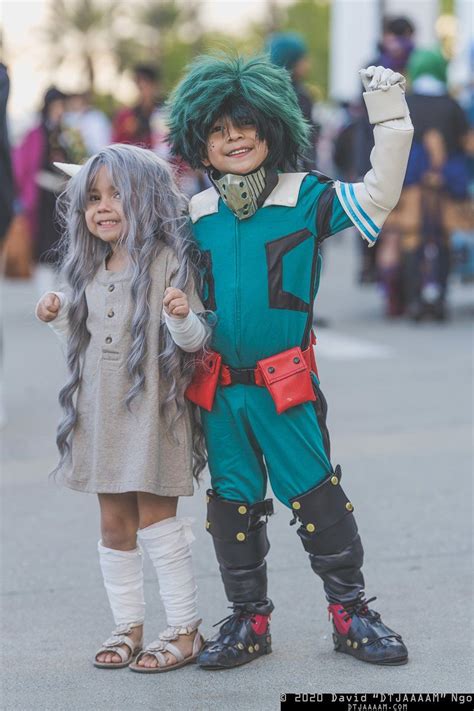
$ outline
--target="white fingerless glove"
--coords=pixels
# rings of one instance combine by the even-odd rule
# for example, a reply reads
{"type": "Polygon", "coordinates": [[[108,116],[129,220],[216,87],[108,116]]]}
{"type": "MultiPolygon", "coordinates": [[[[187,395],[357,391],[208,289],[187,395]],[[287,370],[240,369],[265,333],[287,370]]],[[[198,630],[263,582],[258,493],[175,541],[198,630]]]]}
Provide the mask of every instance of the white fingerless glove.
{"type": "Polygon", "coordinates": [[[368,113],[370,123],[375,124],[397,119],[402,119],[408,116],[408,108],[405,99],[406,81],[402,74],[381,66],[371,66],[365,69],[361,69],[359,73],[365,90],[363,94],[368,113]]]}

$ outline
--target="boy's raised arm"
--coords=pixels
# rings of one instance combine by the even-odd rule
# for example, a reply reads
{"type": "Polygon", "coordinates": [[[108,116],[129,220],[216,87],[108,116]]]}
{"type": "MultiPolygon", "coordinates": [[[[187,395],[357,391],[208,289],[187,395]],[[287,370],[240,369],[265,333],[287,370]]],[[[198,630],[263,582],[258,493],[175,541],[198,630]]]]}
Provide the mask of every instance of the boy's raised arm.
{"type": "Polygon", "coordinates": [[[371,66],[360,71],[362,81],[366,90],[363,94],[367,109],[370,123],[374,124],[374,138],[375,144],[370,156],[371,169],[365,175],[362,182],[351,183],[335,182],[335,189],[342,207],[354,225],[371,246],[374,244],[383,225],[391,210],[397,205],[403,185],[413,134],[413,127],[405,97],[405,80],[402,75],[384,67],[371,66]]]}

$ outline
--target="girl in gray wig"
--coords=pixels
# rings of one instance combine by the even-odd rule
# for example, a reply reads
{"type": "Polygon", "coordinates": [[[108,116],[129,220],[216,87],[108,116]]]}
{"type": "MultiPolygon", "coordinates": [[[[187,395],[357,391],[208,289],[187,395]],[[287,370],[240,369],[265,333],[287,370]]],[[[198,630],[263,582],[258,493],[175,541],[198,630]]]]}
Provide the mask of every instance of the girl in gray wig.
{"type": "Polygon", "coordinates": [[[210,330],[199,315],[205,312],[195,288],[192,246],[187,236],[183,201],[166,163],[148,150],[126,145],[112,145],[91,158],[84,166],[59,166],[72,177],[57,206],[65,230],[61,248],[64,291],[45,294],[37,305],[37,316],[66,339],[69,379],[58,396],[64,415],[56,436],[61,459],[55,473],[70,488],[99,494],[102,536],[98,549],[105,586],[117,628],[94,657],[94,664],[102,668],[128,667],[138,651],[132,670],[148,673],[171,670],[194,660],[202,645],[196,605],[196,592],[190,551],[191,533],[188,521],[176,518],[178,496],[193,494],[193,472],[196,477],[206,462],[197,415],[183,395],[192,374],[193,353],[206,346],[210,330]],[[157,571],[169,628],[141,652],[144,615],[143,579],[141,545],[146,549],[157,571]]]}

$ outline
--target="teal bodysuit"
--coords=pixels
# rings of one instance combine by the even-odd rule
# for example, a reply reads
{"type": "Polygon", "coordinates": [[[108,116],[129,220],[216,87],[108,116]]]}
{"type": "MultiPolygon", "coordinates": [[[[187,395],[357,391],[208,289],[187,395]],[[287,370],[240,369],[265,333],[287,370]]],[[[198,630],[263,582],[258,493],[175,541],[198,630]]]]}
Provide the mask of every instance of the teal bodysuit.
{"type": "MultiPolygon", "coordinates": [[[[313,304],[318,289],[321,265],[320,242],[327,237],[352,225],[335,192],[332,182],[313,174],[280,174],[277,185],[259,209],[250,218],[239,220],[212,188],[194,197],[189,205],[194,234],[202,255],[205,307],[215,312],[217,318],[211,348],[222,355],[223,362],[235,368],[252,368],[259,360],[296,346],[308,348],[313,318],[313,304]]],[[[264,387],[240,384],[218,388],[212,412],[201,411],[208,450],[212,487],[220,497],[252,504],[265,498],[268,473],[275,495],[287,506],[290,499],[314,487],[331,473],[329,438],[325,424],[326,404],[315,374],[313,382],[317,400],[299,405],[278,415],[269,392],[264,387]]]]}

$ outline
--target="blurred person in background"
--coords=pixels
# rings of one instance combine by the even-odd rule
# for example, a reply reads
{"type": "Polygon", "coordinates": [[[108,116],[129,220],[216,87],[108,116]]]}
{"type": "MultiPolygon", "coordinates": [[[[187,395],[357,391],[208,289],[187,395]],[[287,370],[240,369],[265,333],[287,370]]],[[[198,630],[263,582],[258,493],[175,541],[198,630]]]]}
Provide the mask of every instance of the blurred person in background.
{"type": "Polygon", "coordinates": [[[80,134],[88,155],[92,155],[98,152],[104,147],[111,143],[111,124],[105,113],[92,105],[91,96],[89,92],[70,95],[67,99],[64,121],[65,125],[77,130],[80,134]]]}
{"type": "Polygon", "coordinates": [[[15,189],[10,142],[8,133],[7,106],[10,84],[6,66],[0,63],[0,203],[0,271],[1,277],[18,278],[29,278],[31,274],[31,241],[25,219],[20,215],[15,216],[15,189]]]}
{"type": "Polygon", "coordinates": [[[134,78],[138,94],[138,101],[134,106],[120,109],[113,119],[112,138],[112,143],[127,143],[147,148],[152,148],[155,142],[153,126],[158,109],[162,106],[160,80],[160,72],[156,67],[146,64],[139,64],[134,67],[134,78]]]}
{"type": "MultiPolygon", "coordinates": [[[[414,48],[415,27],[409,19],[403,16],[396,17],[385,17],[382,24],[382,36],[378,46],[378,54],[367,64],[376,66],[382,65],[404,75],[409,57],[414,48]]],[[[361,111],[355,130],[354,151],[354,171],[357,176],[363,176],[370,167],[370,153],[374,146],[373,133],[364,111],[361,111]]],[[[358,278],[361,284],[372,283],[377,280],[377,269],[376,264],[378,248],[383,241],[383,235],[380,241],[373,249],[360,251],[361,263],[358,278]]]]}
{"type": "Polygon", "coordinates": [[[357,177],[357,173],[355,169],[354,156],[357,129],[362,113],[362,105],[357,102],[344,102],[340,103],[339,110],[337,116],[337,129],[333,139],[332,158],[337,174],[338,179],[348,182],[353,182],[357,177]]]}
{"type": "MultiPolygon", "coordinates": [[[[464,212],[468,220],[458,220],[453,225],[453,229],[450,236],[451,248],[451,274],[461,277],[461,283],[472,283],[474,279],[474,223],[472,215],[472,202],[474,198],[474,75],[471,74],[457,96],[460,104],[465,112],[469,126],[469,132],[465,144],[467,156],[468,172],[468,193],[469,197],[464,212]]],[[[474,38],[470,45],[470,65],[474,67],[474,38]]]]}
{"type": "Polygon", "coordinates": [[[38,124],[31,129],[13,153],[14,172],[18,203],[18,212],[25,220],[32,246],[32,258],[37,265],[35,276],[41,293],[51,288],[54,276],[52,267],[57,260],[53,247],[60,237],[54,220],[56,197],[65,185],[64,181],[53,167],[53,162],[81,162],[87,155],[79,132],[64,125],[63,120],[65,108],[66,95],[55,87],[51,87],[45,94],[38,124]]]}
{"type": "Polygon", "coordinates": [[[300,162],[299,168],[303,171],[310,171],[316,169],[316,161],[317,143],[320,127],[313,119],[314,109],[314,101],[304,82],[307,78],[311,69],[311,62],[306,44],[301,35],[291,32],[278,33],[271,36],[268,43],[268,49],[271,61],[278,66],[285,68],[290,73],[293,87],[297,97],[298,103],[304,117],[310,126],[309,145],[300,162]]]}
{"type": "Polygon", "coordinates": [[[135,65],[134,72],[135,81],[138,93],[138,102],[132,107],[120,109],[113,120],[112,133],[112,143],[128,143],[151,149],[158,155],[172,164],[175,177],[182,192],[189,197],[209,186],[209,184],[198,171],[193,171],[180,157],[171,157],[168,142],[167,110],[161,94],[160,77],[160,72],[155,66],[144,64],[135,65]]]}
{"type": "Polygon", "coordinates": [[[1,177],[0,184],[0,249],[3,244],[4,239],[13,217],[13,205],[14,193],[10,146],[8,132],[6,111],[10,85],[7,68],[3,63],[0,63],[0,173],[1,177]]]}
{"type": "Polygon", "coordinates": [[[414,320],[430,315],[439,320],[446,318],[446,298],[450,261],[450,232],[469,218],[464,216],[469,184],[467,151],[469,136],[469,125],[463,109],[447,92],[447,61],[437,49],[420,49],[413,52],[408,63],[408,72],[411,82],[411,91],[407,98],[415,129],[414,139],[409,158],[404,187],[399,204],[386,223],[387,240],[380,247],[378,262],[386,303],[386,313],[391,316],[406,313],[414,320]]]}
{"type": "MultiPolygon", "coordinates": [[[[6,111],[10,84],[6,66],[0,62],[0,184],[0,277],[3,283],[4,269],[4,240],[13,217],[13,204],[14,194],[10,147],[9,141],[6,111]]],[[[0,314],[0,428],[4,427],[6,420],[3,392],[3,313],[0,314]]]]}

